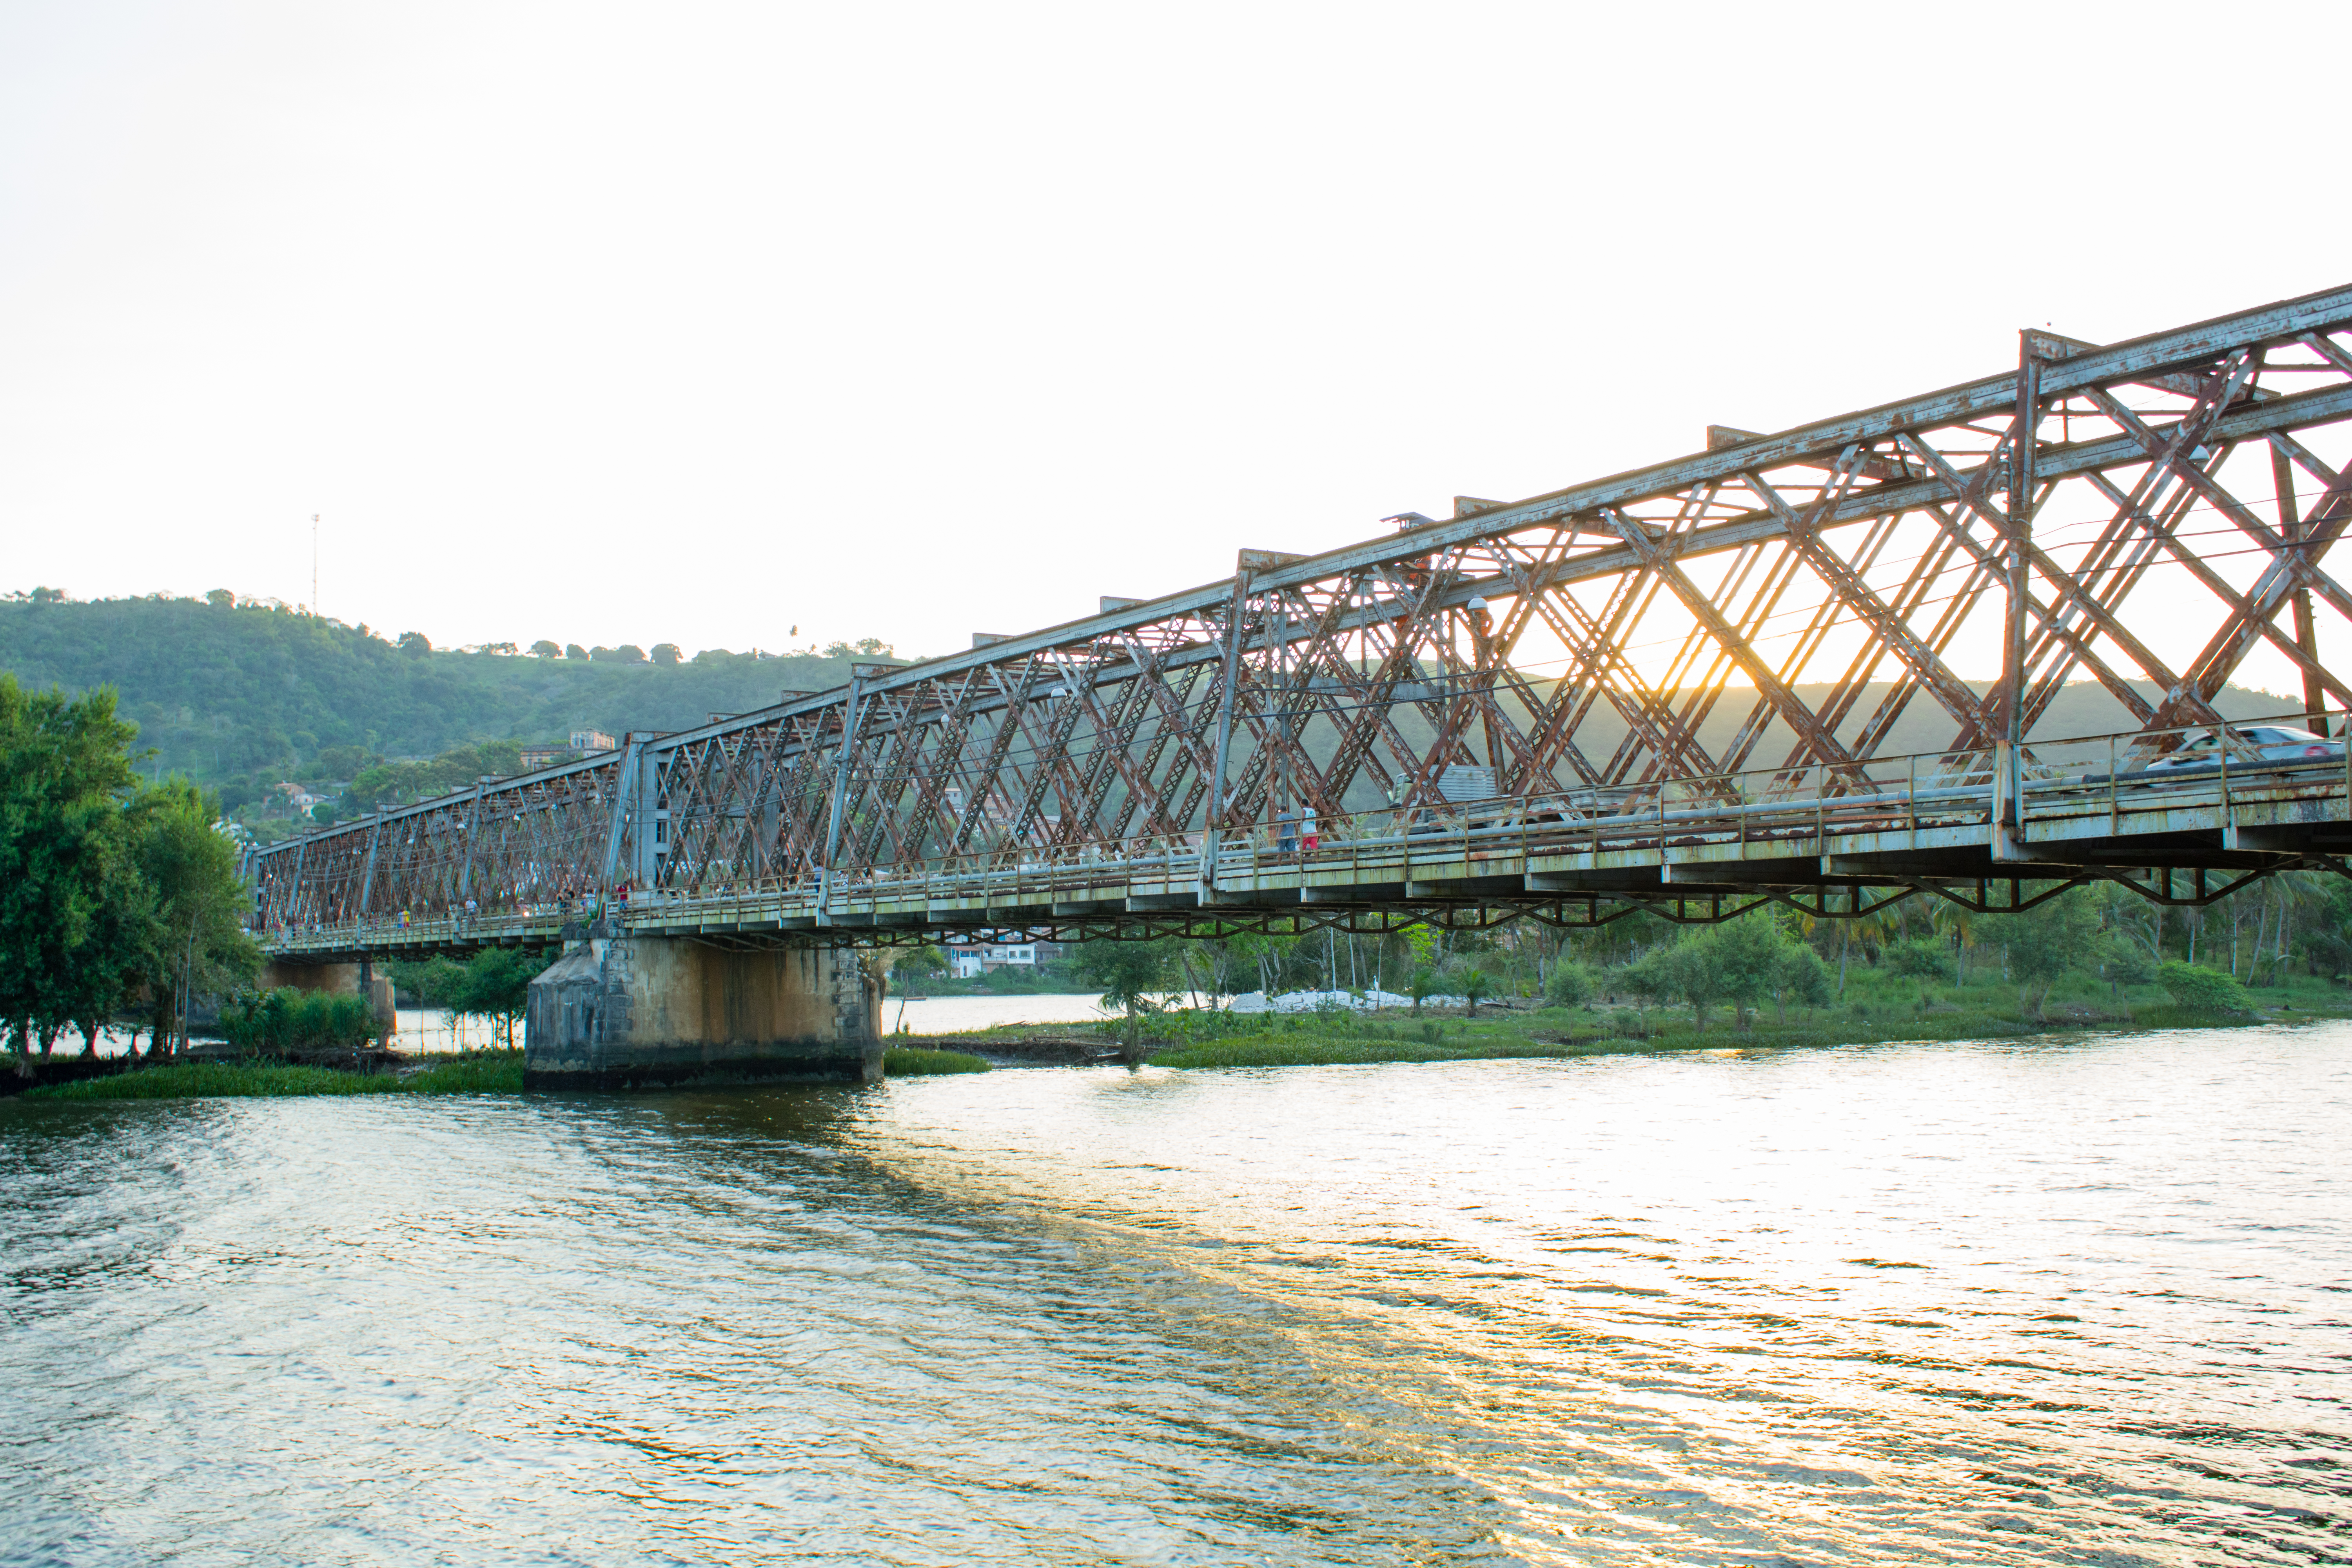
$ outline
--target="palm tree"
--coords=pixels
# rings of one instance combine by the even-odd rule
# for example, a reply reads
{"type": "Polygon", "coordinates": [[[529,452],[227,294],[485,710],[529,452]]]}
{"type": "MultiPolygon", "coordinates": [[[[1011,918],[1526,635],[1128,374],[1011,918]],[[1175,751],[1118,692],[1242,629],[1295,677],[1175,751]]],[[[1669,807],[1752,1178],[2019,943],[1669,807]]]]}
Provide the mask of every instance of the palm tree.
{"type": "Polygon", "coordinates": [[[1978,923],[1985,918],[1979,911],[1948,900],[1939,900],[1930,914],[1930,923],[1936,931],[1951,942],[1957,959],[1955,984],[1963,985],[1967,984],[1969,954],[1976,943],[1975,935],[1978,923]]]}

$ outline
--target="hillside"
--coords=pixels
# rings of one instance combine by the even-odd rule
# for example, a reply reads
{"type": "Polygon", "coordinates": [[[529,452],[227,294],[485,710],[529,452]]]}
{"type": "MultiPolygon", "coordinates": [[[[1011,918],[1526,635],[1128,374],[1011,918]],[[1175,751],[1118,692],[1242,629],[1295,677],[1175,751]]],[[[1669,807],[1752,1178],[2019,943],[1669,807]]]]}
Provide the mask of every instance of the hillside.
{"type": "Polygon", "coordinates": [[[374,756],[427,758],[482,741],[560,743],[572,730],[673,730],[776,702],[781,689],[823,689],[848,679],[848,657],[771,657],[709,649],[674,664],[432,649],[273,605],[165,597],[76,602],[42,595],[0,601],[0,667],[30,687],[115,687],[144,747],[154,749],[142,772],[184,773],[219,789],[234,807],[283,779],[349,778],[374,756]]]}

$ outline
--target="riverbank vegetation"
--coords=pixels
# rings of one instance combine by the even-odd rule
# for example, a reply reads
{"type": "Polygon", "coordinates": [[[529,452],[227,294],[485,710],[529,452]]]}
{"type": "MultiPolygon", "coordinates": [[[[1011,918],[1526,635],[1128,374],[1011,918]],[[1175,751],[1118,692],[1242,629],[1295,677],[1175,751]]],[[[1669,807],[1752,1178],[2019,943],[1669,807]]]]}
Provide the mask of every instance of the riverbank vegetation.
{"type": "Polygon", "coordinates": [[[497,1029],[502,1047],[515,1047],[515,1030],[528,1011],[530,983],[551,963],[550,954],[536,949],[490,947],[479,951],[462,962],[443,955],[422,961],[392,961],[383,965],[401,1005],[442,1010],[455,1019],[474,1019],[497,1029]]]}
{"type": "Polygon", "coordinates": [[[136,729],[117,715],[113,692],[102,689],[70,699],[58,690],[28,692],[10,675],[0,672],[0,1024],[22,1075],[35,1052],[47,1057],[68,1029],[81,1034],[83,1054],[94,1056],[100,1030],[136,1003],[142,1003],[151,1040],[184,1046],[191,1002],[243,984],[258,971],[261,954],[240,927],[245,903],[236,842],[215,829],[217,802],[183,780],[142,784],[131,752],[136,729]]]}
{"type": "Polygon", "coordinates": [[[141,1066],[109,1075],[26,1089],[24,1099],[82,1101],[141,1100],[198,1098],[270,1098],[400,1094],[517,1094],[523,1089],[523,1064],[520,1051],[492,1051],[431,1060],[416,1069],[362,1072],[262,1059],[171,1061],[141,1066]]]}
{"type": "Polygon", "coordinates": [[[2352,1015],[2342,976],[2352,964],[2352,881],[2319,873],[2274,876],[2205,910],[2161,909],[2115,885],[2022,884],[2023,910],[1990,914],[1864,889],[1861,919],[1836,920],[1767,903],[1721,923],[1677,925],[1646,911],[1564,932],[1525,922],[1481,932],[1418,927],[1381,939],[1337,935],[1088,944],[1074,965],[1125,1017],[1103,1027],[1162,1066],[1192,1067],[1584,1054],[1606,1050],[1850,1044],[1900,1039],[1993,1037],[2086,1028],[2168,1026],[2352,1015]],[[1307,1012],[1231,1011],[1224,1000],[1253,980],[1258,994],[1317,993],[1326,1005],[1307,1012]],[[1366,1015],[1342,1002],[1376,987],[1415,998],[1451,997],[1451,1005],[1366,1015]]]}
{"type": "Polygon", "coordinates": [[[981,1072],[990,1070],[991,1064],[982,1057],[961,1051],[895,1045],[885,1051],[885,1077],[900,1077],[981,1072]]]}
{"type": "MultiPolygon", "coordinates": [[[[422,1068],[401,1064],[377,1071],[354,1071],[263,1058],[157,1062],[107,1075],[26,1089],[22,1099],[79,1101],[146,1100],[204,1098],[272,1098],[370,1095],[520,1094],[525,1088],[523,1057],[520,1050],[501,1049],[429,1059],[422,1068]]],[[[885,1074],[891,1078],[988,1072],[991,1063],[966,1052],[901,1046],[886,1051],[885,1074]]]]}

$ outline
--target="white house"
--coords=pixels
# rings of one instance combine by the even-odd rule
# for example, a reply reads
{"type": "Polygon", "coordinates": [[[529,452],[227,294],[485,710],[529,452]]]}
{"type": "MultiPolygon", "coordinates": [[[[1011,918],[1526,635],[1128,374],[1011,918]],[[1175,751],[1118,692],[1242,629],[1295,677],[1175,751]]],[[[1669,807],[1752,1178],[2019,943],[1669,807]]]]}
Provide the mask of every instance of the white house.
{"type": "Polygon", "coordinates": [[[958,978],[971,978],[1006,966],[1033,967],[1060,955],[1062,944],[1051,942],[974,941],[950,944],[946,951],[951,974],[958,978]]]}

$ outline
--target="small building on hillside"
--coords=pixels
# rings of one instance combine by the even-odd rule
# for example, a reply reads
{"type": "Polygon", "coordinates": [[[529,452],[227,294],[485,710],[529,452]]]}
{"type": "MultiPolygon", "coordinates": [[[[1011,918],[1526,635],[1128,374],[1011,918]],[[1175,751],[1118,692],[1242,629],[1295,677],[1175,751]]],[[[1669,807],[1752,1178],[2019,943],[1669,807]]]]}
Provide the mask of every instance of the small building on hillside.
{"type": "Polygon", "coordinates": [[[520,749],[520,766],[525,773],[576,761],[594,753],[615,749],[617,742],[612,735],[591,728],[572,731],[567,744],[526,746],[520,749]]]}
{"type": "Polygon", "coordinates": [[[310,792],[299,784],[290,781],[278,784],[273,790],[278,796],[277,808],[285,815],[296,817],[309,817],[314,807],[327,803],[331,797],[310,792]]]}
{"type": "Polygon", "coordinates": [[[1066,944],[1049,942],[973,940],[950,943],[946,950],[950,973],[957,978],[972,978],[1007,967],[1034,968],[1059,958],[1066,951],[1066,944]]]}

